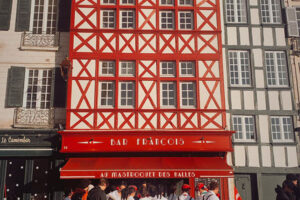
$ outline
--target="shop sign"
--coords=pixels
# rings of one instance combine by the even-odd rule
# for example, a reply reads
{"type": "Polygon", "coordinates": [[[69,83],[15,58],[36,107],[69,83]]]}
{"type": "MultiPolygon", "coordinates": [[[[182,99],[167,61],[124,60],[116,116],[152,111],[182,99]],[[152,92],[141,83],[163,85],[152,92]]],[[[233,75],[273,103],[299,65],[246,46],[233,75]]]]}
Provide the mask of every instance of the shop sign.
{"type": "Polygon", "coordinates": [[[82,134],[74,133],[68,133],[62,132],[62,147],[61,152],[69,153],[72,152],[80,153],[97,152],[164,152],[176,152],[180,151],[189,152],[212,151],[210,152],[228,151],[232,151],[231,140],[231,133],[205,134],[185,134],[187,133],[173,135],[157,134],[112,134],[80,133],[82,134]]]}

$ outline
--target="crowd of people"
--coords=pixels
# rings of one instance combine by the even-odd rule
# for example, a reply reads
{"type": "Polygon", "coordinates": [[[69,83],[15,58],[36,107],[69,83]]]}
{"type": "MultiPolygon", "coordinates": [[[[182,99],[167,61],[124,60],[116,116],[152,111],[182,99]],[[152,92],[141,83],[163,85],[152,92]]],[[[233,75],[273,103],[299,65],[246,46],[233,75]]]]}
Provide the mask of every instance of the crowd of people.
{"type": "Polygon", "coordinates": [[[108,193],[105,192],[108,186],[108,181],[105,179],[99,179],[94,185],[88,180],[81,180],[80,184],[73,191],[69,191],[66,195],[65,200],[219,200],[219,183],[212,181],[208,187],[201,183],[197,184],[195,190],[195,199],[190,196],[191,187],[187,184],[182,185],[180,194],[178,194],[177,187],[176,185],[171,186],[168,195],[166,192],[166,185],[162,184],[152,185],[154,184],[147,184],[145,181],[139,188],[134,185],[128,185],[124,182],[122,182],[116,187],[111,187],[115,189],[108,193]]]}
{"type": "Polygon", "coordinates": [[[289,173],[286,177],[286,180],[282,183],[282,187],[278,185],[277,184],[277,188],[275,188],[275,190],[277,194],[276,200],[300,200],[300,175],[290,174],[289,173]]]}

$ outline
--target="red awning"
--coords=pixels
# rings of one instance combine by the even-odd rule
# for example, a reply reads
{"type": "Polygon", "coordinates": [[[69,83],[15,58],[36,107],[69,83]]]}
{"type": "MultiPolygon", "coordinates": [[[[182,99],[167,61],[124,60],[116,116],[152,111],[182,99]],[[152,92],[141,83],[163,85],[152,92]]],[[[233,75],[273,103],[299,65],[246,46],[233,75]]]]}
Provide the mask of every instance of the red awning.
{"type": "Polygon", "coordinates": [[[232,168],[227,165],[225,159],[218,157],[129,157],[115,158],[109,157],[111,158],[70,158],[64,167],[60,171],[61,179],[79,179],[86,178],[90,179],[97,178],[167,178],[182,178],[205,177],[233,177],[233,173],[232,168]]]}

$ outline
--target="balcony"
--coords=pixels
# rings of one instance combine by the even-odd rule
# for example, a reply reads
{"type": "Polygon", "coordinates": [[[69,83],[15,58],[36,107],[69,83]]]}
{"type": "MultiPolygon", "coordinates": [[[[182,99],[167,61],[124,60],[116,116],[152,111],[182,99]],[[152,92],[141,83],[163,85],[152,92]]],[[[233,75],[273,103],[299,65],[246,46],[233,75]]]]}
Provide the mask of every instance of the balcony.
{"type": "Polygon", "coordinates": [[[21,50],[32,50],[57,51],[59,47],[59,33],[53,34],[34,34],[30,32],[24,32],[22,33],[21,44],[21,50]]]}
{"type": "Polygon", "coordinates": [[[54,109],[32,109],[20,108],[16,108],[14,112],[14,119],[13,126],[16,128],[50,128],[50,129],[54,127],[54,109]]]}

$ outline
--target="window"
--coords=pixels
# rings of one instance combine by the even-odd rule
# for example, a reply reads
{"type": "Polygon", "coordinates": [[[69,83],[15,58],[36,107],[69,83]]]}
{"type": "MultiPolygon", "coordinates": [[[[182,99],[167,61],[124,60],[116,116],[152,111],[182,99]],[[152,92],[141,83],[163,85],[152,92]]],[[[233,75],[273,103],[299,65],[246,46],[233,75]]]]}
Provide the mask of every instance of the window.
{"type": "Polygon", "coordinates": [[[195,84],[192,82],[182,82],[180,83],[181,89],[181,106],[184,107],[196,107],[196,97],[195,84]]]}
{"type": "Polygon", "coordinates": [[[179,0],[179,5],[186,5],[184,6],[188,5],[189,6],[193,6],[193,0],[179,0]]]}
{"type": "Polygon", "coordinates": [[[135,4],[135,0],[121,0],[121,4],[134,5],[135,4]]]}
{"type": "Polygon", "coordinates": [[[298,8],[300,7],[296,8],[297,22],[299,31],[300,34],[300,8],[298,8]]]}
{"type": "Polygon", "coordinates": [[[254,117],[252,116],[234,116],[232,117],[233,121],[233,128],[236,132],[234,137],[235,141],[242,141],[244,142],[255,141],[255,128],[254,117]]]}
{"type": "Polygon", "coordinates": [[[228,52],[229,56],[229,62],[230,78],[230,82],[232,86],[250,86],[251,82],[249,55],[249,52],[247,51],[230,51],[228,52]]]}
{"type": "Polygon", "coordinates": [[[135,86],[134,82],[121,82],[120,85],[120,106],[129,107],[134,107],[135,101],[135,86]]]}
{"type": "Polygon", "coordinates": [[[168,77],[175,77],[176,73],[176,63],[174,62],[167,61],[163,61],[159,64],[161,64],[161,76],[168,77]]]}
{"type": "Polygon", "coordinates": [[[292,117],[281,117],[277,116],[275,117],[271,117],[271,129],[273,141],[278,142],[290,142],[294,141],[293,130],[293,126],[292,117]]]}
{"type": "Polygon", "coordinates": [[[32,0],[31,3],[33,12],[31,13],[30,30],[34,34],[54,34],[56,33],[57,21],[57,10],[58,0],[32,0]]]}
{"type": "Polygon", "coordinates": [[[123,76],[135,76],[135,62],[131,61],[120,61],[120,70],[119,68],[120,72],[120,75],[123,76]]]}
{"type": "Polygon", "coordinates": [[[115,4],[115,0],[102,0],[102,4],[115,4]]]}
{"type": "Polygon", "coordinates": [[[135,11],[131,10],[122,10],[121,13],[121,21],[120,25],[121,23],[121,28],[129,29],[130,28],[135,28],[135,11]]]}
{"type": "Polygon", "coordinates": [[[115,96],[114,93],[115,89],[115,85],[114,82],[100,82],[99,86],[100,88],[100,105],[98,106],[103,107],[113,107],[114,105],[114,100],[115,96]]]}
{"type": "Polygon", "coordinates": [[[246,9],[246,1],[244,0],[226,0],[226,16],[227,22],[232,23],[245,23],[247,22],[246,9]]]}
{"type": "Polygon", "coordinates": [[[280,4],[280,0],[261,0],[260,5],[261,5],[261,9],[262,23],[280,23],[281,21],[281,14],[280,10],[281,8],[280,4]]]}
{"type": "Polygon", "coordinates": [[[115,28],[115,11],[113,10],[103,10],[101,11],[102,19],[101,28],[115,28]]]}
{"type": "Polygon", "coordinates": [[[163,29],[174,29],[174,12],[172,11],[161,11],[160,14],[160,23],[161,21],[160,28],[163,29]]]}
{"type": "Polygon", "coordinates": [[[30,69],[26,71],[27,80],[25,84],[25,88],[26,88],[24,96],[24,100],[23,105],[24,105],[29,109],[49,109],[50,107],[51,98],[52,74],[53,73],[51,69],[30,69]]]}
{"type": "Polygon", "coordinates": [[[176,105],[176,83],[174,82],[161,82],[161,106],[166,107],[175,107],[176,105]]]}
{"type": "Polygon", "coordinates": [[[193,29],[193,12],[191,11],[180,11],[179,14],[179,28],[181,29],[185,29],[189,30],[193,29]]]}
{"type": "Polygon", "coordinates": [[[173,0],[161,0],[161,5],[172,5],[170,6],[174,5],[174,4],[173,0]]]}
{"type": "Polygon", "coordinates": [[[183,76],[195,76],[195,63],[193,62],[181,62],[179,63],[180,65],[180,75],[183,76]]]}
{"type": "Polygon", "coordinates": [[[268,51],[270,52],[265,52],[265,58],[267,74],[267,78],[268,86],[278,86],[276,87],[288,86],[288,76],[287,71],[286,56],[284,52],[272,52],[268,51]]]}
{"type": "Polygon", "coordinates": [[[113,61],[100,61],[100,75],[107,76],[114,76],[115,74],[115,62],[113,61]]]}

